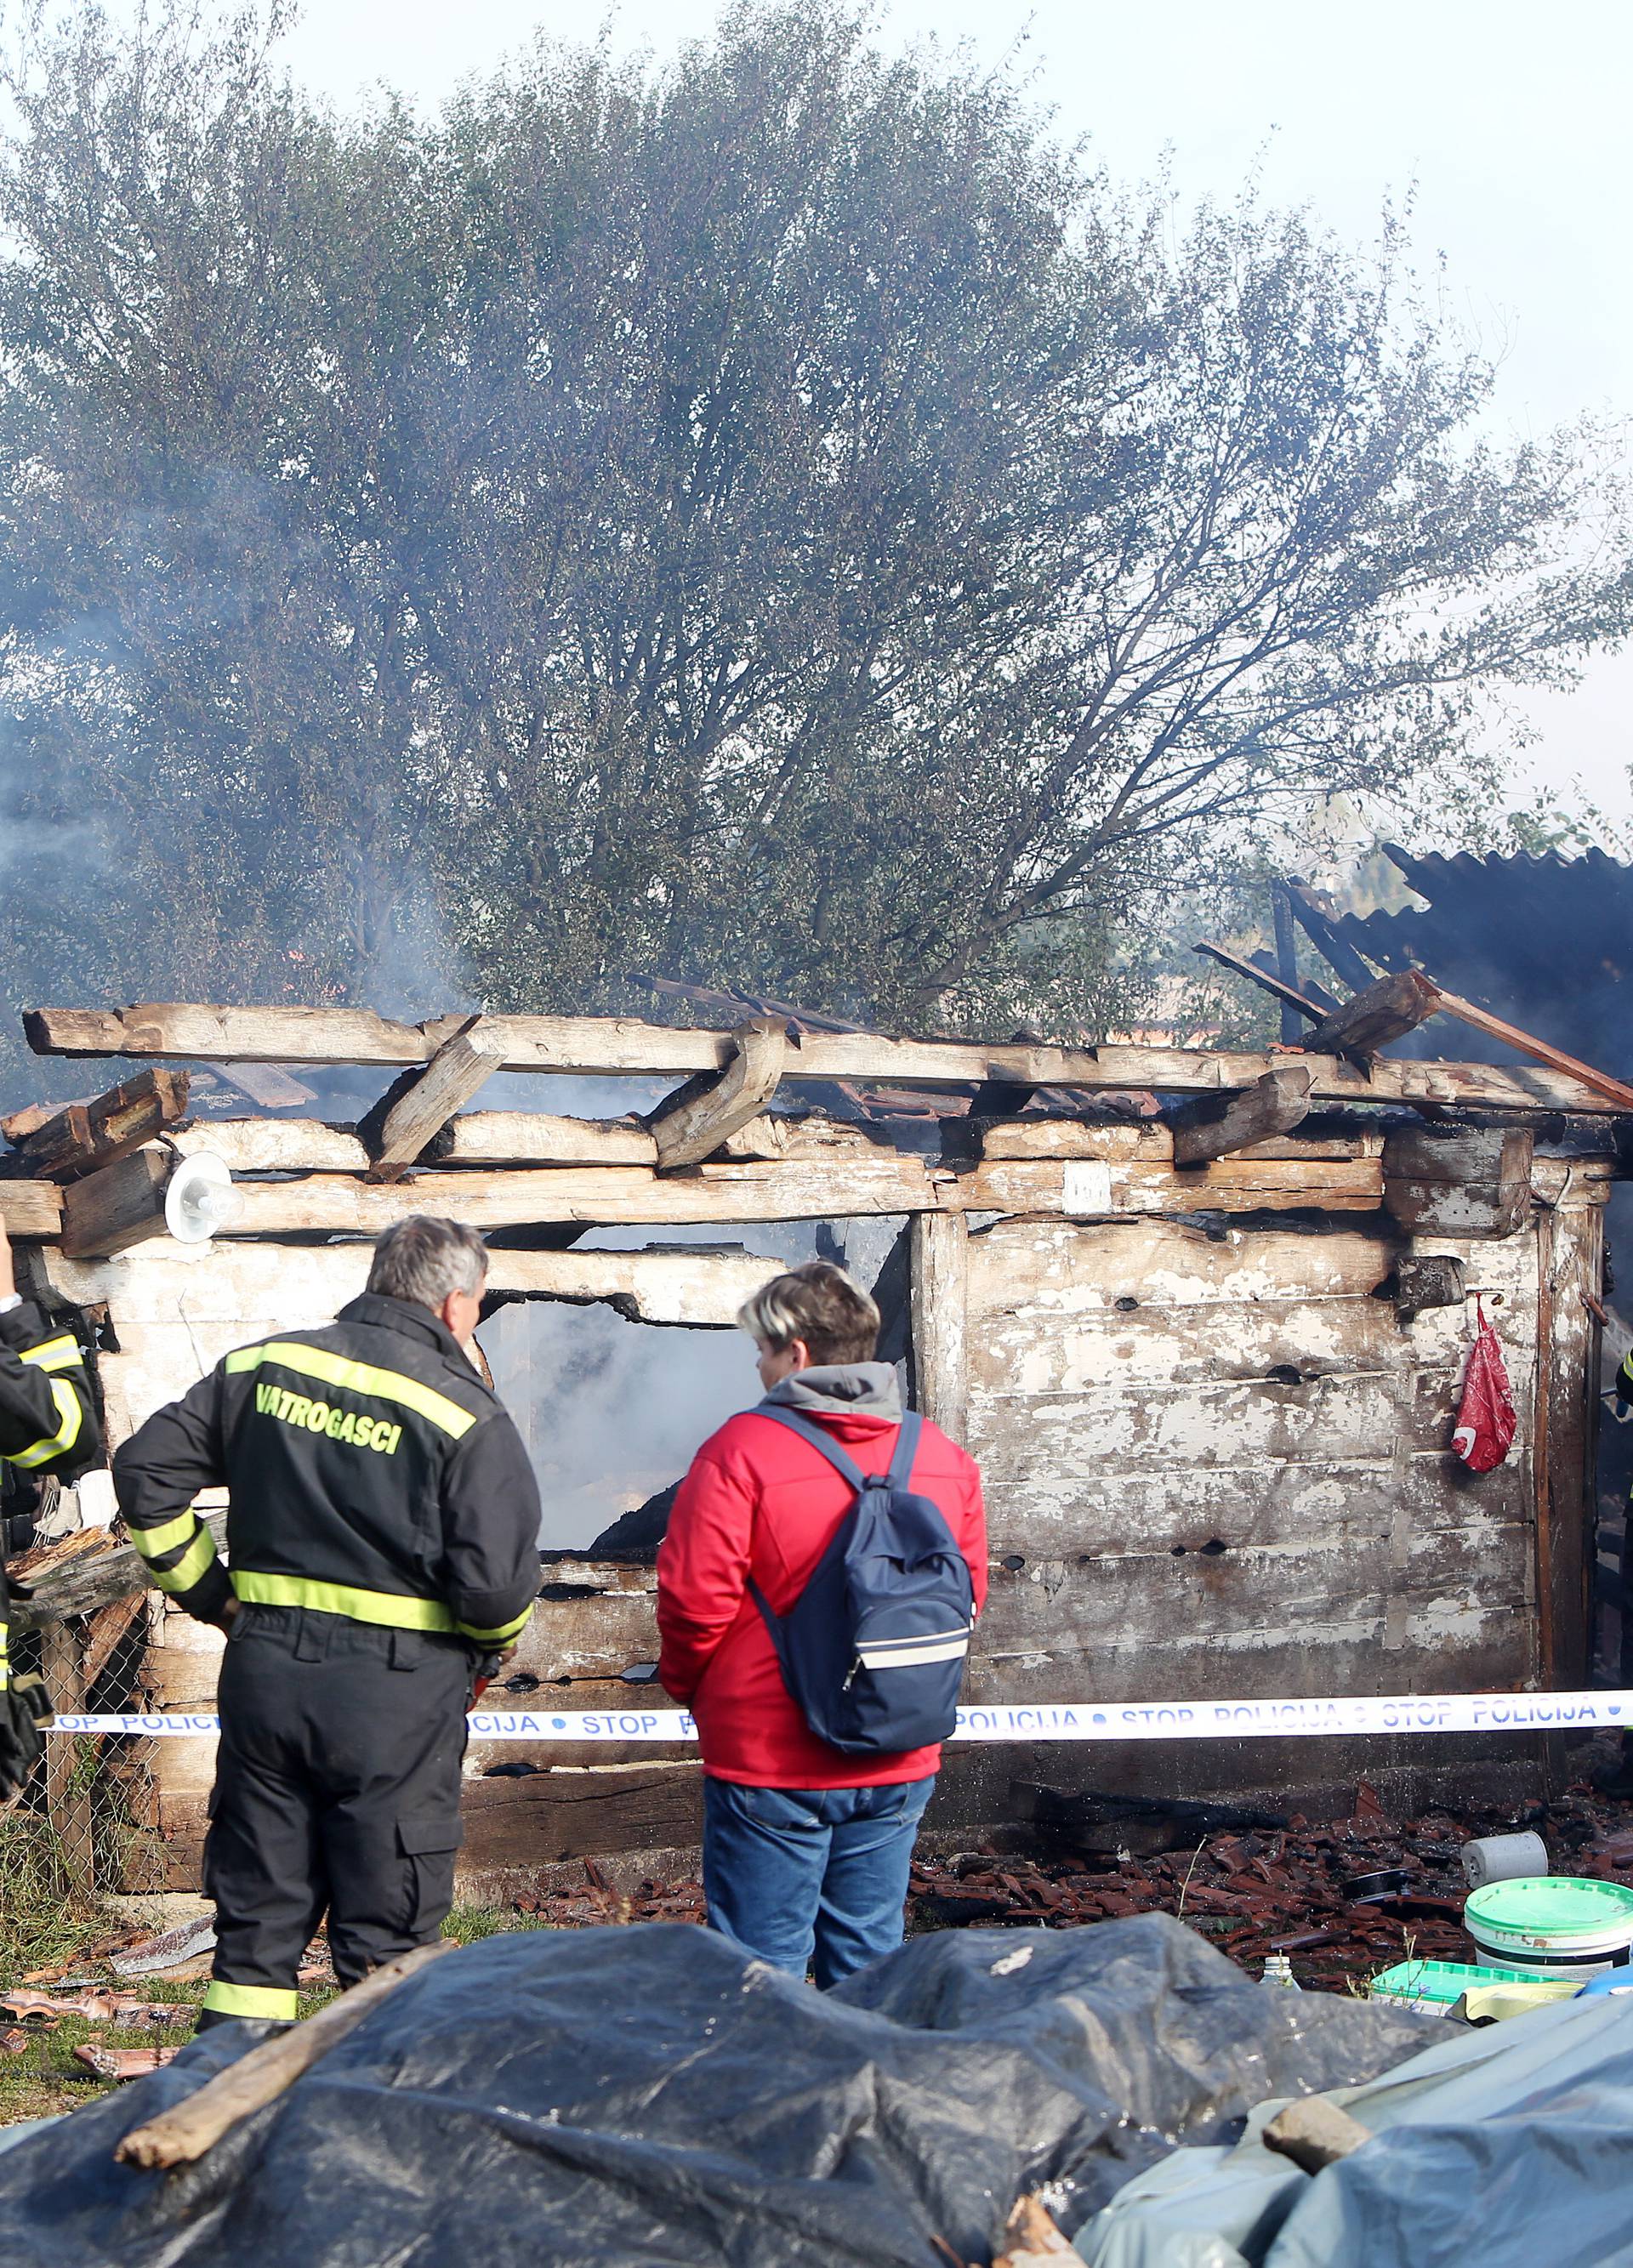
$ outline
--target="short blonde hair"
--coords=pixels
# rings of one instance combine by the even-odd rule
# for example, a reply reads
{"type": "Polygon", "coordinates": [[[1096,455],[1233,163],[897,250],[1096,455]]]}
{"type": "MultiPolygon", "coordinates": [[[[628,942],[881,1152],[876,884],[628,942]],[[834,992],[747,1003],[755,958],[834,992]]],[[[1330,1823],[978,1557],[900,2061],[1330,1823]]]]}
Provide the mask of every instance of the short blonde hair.
{"type": "Polygon", "coordinates": [[[876,1303],[842,1269],[827,1262],[814,1261],[772,1278],[739,1308],[736,1322],[761,1347],[781,1353],[797,1339],[805,1343],[814,1366],[846,1365],[872,1359],[882,1321],[876,1303]]]}

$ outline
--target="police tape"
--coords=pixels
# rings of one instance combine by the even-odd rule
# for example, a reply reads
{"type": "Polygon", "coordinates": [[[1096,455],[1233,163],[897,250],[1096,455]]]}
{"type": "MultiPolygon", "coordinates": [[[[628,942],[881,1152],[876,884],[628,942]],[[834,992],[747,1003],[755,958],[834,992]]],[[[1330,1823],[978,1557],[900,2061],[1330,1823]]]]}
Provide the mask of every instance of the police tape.
{"type": "MultiPolygon", "coordinates": [[[[1633,1689],[1574,1692],[1107,1703],[980,1705],[959,1708],[954,1742],[1197,1740],[1278,1736],[1378,1736],[1410,1734],[1615,1730],[1633,1727],[1633,1689]]],[[[472,1740],[551,1742],[685,1742],[698,1738],[694,1720],[686,1711],[630,1709],[596,1711],[472,1711],[467,1719],[472,1740]]],[[[216,1734],[219,1719],[209,1712],[166,1712],[149,1714],[58,1714],[51,1729],[63,1734],[122,1734],[152,1738],[216,1734]]]]}

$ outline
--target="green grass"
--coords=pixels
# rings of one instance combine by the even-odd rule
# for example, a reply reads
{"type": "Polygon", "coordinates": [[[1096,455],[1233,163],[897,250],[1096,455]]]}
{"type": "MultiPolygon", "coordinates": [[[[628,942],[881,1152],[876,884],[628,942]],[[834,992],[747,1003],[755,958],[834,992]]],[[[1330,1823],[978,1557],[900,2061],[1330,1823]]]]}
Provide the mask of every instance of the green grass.
{"type": "MultiPolygon", "coordinates": [[[[46,1822],[29,1814],[0,1815],[0,1988],[9,1989],[32,1972],[72,1964],[68,1972],[158,2002],[202,2004],[206,1979],[117,1978],[94,1948],[104,1948],[116,1928],[108,1913],[77,1884],[60,1843],[46,1822]]],[[[188,2031],[124,2028],[66,2016],[53,2031],[30,2032],[27,2049],[15,2056],[0,2055],[0,2126],[78,2109],[122,2083],[102,2079],[74,2061],[72,2050],[86,2041],[116,2048],[181,2044],[190,2035],[188,2031]]],[[[453,1909],[443,1933],[462,1945],[508,1931],[549,1926],[531,1916],[469,1905],[453,1909]]],[[[309,2015],[333,1996],[332,1988],[320,1987],[301,1995],[301,2013],[309,2015]]],[[[35,1989],[55,1995],[67,1988],[44,1981],[35,1989]]]]}

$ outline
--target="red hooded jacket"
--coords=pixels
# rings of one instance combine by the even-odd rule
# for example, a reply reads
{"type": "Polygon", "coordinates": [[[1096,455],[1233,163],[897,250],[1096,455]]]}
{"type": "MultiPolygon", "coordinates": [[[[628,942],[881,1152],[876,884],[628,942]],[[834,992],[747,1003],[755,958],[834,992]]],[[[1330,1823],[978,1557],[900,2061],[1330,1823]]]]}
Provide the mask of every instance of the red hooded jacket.
{"type": "MultiPolygon", "coordinates": [[[[728,1781],[773,1787],[828,1788],[883,1785],[925,1778],[939,1768],[940,1745],[871,1758],[846,1754],[815,1737],[787,1691],[768,1631],[744,1584],[750,1572],[778,1616],[789,1610],[856,1498],[839,1474],[797,1435],[749,1411],[734,1417],[702,1446],[681,1486],[657,1562],[661,1683],[669,1695],[691,1709],[699,1731],[705,1772],[728,1781]]],[[[979,1469],[967,1454],[927,1421],[924,1422],[910,1486],[938,1504],[970,1565],[978,1611],[986,1591],[986,1531],[979,1469]]],[[[869,1412],[814,1409],[802,1403],[799,1414],[824,1425],[865,1473],[885,1469],[899,1429],[897,1420],[869,1412]]]]}

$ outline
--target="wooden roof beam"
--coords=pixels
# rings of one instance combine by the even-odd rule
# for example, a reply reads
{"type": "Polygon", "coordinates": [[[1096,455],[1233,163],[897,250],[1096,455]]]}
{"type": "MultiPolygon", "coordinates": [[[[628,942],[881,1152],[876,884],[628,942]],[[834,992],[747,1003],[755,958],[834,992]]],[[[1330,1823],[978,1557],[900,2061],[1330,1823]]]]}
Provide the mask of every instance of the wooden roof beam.
{"type": "Polygon", "coordinates": [[[760,1115],[779,1086],[787,1051],[786,1025],[781,1019],[765,1015],[743,1025],[732,1035],[734,1054],[725,1071],[717,1077],[691,1079],[646,1120],[654,1141],[659,1170],[672,1170],[701,1163],[731,1136],[760,1115]]]}
{"type": "Polygon", "coordinates": [[[472,1016],[442,1043],[422,1072],[405,1074],[360,1123],[358,1132],[373,1156],[366,1178],[375,1183],[393,1183],[411,1166],[493,1074],[503,1066],[506,1045],[479,1014],[472,1016]]]}
{"type": "MultiPolygon", "coordinates": [[[[863,1033],[805,1033],[790,1039],[782,1079],[940,1086],[1001,1079],[1025,1086],[1201,1093],[1249,1086],[1282,1059],[1274,1054],[1105,1043],[1092,1048],[895,1037],[863,1033]]],[[[41,1009],[24,1019],[32,1046],[40,1053],[196,1060],[424,1064],[464,1020],[438,1019],[419,1026],[391,1022],[362,1011],[168,1005],[103,1011],[41,1009]]],[[[1548,1068],[1380,1059],[1363,1067],[1312,1049],[1313,1105],[1437,1102],[1466,1108],[1600,1113],[1633,1108],[1578,1075],[1548,1068]]],[[[484,1020],[504,1041],[506,1069],[610,1075],[720,1072],[732,1059],[731,1033],[676,1030],[624,1019],[491,1016],[484,1020]]]]}

